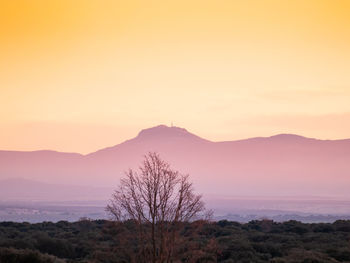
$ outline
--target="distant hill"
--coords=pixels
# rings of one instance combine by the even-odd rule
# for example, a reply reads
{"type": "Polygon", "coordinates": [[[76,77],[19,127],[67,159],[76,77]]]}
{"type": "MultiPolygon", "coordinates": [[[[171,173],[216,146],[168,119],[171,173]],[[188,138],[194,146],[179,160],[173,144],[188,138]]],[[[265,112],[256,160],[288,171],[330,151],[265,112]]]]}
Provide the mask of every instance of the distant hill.
{"type": "Polygon", "coordinates": [[[0,151],[0,179],[8,179],[21,178],[40,181],[51,184],[67,184],[110,187],[117,185],[122,173],[129,168],[137,168],[144,154],[150,151],[156,151],[176,169],[190,174],[196,189],[201,192],[224,195],[307,196],[335,196],[350,197],[350,139],[340,140],[318,140],[290,134],[282,134],[269,137],[261,137],[235,141],[213,142],[199,137],[181,128],[162,125],[143,130],[134,138],[117,145],[86,155],[48,151],[20,152],[16,151],[0,151]]]}
{"type": "Polygon", "coordinates": [[[105,201],[109,199],[113,189],[112,187],[77,186],[76,185],[54,184],[44,183],[32,180],[17,178],[13,179],[8,179],[0,180],[0,203],[9,203],[17,201],[51,202],[57,201],[75,203],[78,201],[92,201],[101,200],[105,201]]]}

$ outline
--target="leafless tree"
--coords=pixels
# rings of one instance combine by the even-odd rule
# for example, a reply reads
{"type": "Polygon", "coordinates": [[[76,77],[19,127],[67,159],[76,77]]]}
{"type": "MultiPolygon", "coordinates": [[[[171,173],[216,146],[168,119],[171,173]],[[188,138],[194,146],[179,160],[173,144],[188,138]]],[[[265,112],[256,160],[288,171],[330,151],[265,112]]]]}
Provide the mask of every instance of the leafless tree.
{"type": "Polygon", "coordinates": [[[122,221],[131,220],[137,223],[138,229],[138,240],[139,252],[145,262],[173,262],[173,255],[178,233],[184,223],[198,219],[202,219],[205,215],[205,207],[200,195],[195,194],[188,175],[181,174],[177,171],[171,169],[168,163],[162,160],[157,153],[149,153],[145,158],[138,172],[130,169],[121,180],[119,186],[112,196],[110,203],[107,207],[107,211],[118,221],[122,221]]]}

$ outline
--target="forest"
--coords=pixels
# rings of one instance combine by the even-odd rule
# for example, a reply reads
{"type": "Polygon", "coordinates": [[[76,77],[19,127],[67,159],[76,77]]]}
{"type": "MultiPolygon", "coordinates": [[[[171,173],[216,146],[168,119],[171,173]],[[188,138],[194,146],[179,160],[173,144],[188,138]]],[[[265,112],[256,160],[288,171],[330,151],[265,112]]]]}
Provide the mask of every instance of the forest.
{"type": "MultiPolygon", "coordinates": [[[[350,262],[350,221],[339,220],[333,223],[323,223],[307,224],[296,221],[290,221],[279,223],[266,219],[243,224],[224,220],[216,222],[202,221],[196,221],[189,223],[183,223],[174,254],[175,262],[272,262],[276,263],[289,262],[350,262]]],[[[76,222],[60,221],[56,223],[46,222],[32,224],[28,223],[0,222],[0,262],[48,262],[117,262],[141,262],[138,256],[138,245],[135,240],[138,224],[131,220],[120,222],[105,220],[96,220],[82,219],[76,222]]]]}

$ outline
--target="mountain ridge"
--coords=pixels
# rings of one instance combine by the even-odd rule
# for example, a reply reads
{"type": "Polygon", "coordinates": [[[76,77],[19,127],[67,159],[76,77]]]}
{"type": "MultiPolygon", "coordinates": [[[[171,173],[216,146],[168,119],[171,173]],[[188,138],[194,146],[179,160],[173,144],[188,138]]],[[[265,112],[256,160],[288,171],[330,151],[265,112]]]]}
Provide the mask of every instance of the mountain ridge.
{"type": "Polygon", "coordinates": [[[16,152],[0,151],[0,179],[13,178],[17,177],[51,183],[103,186],[117,185],[124,172],[130,168],[138,168],[143,156],[149,152],[156,152],[173,167],[181,172],[190,174],[199,192],[244,195],[343,195],[350,196],[348,192],[350,184],[350,139],[342,140],[321,140],[290,134],[281,134],[268,137],[258,137],[241,140],[217,142],[209,141],[178,127],[171,127],[160,125],[139,132],[137,136],[121,143],[86,155],[50,151],[16,152]]]}
{"type": "MultiPolygon", "coordinates": [[[[28,153],[57,153],[74,154],[82,156],[86,156],[97,152],[105,149],[109,149],[118,146],[136,139],[138,140],[147,139],[160,139],[156,137],[159,136],[166,138],[164,134],[159,134],[159,130],[167,131],[174,130],[182,132],[176,134],[186,135],[187,138],[196,138],[207,142],[216,143],[231,143],[248,141],[253,140],[270,140],[280,139],[290,140],[292,139],[315,140],[323,142],[343,142],[349,141],[350,143],[350,138],[338,139],[323,139],[308,137],[296,134],[288,133],[281,133],[269,136],[262,136],[252,137],[241,139],[232,140],[214,141],[209,140],[196,135],[190,132],[184,128],[173,126],[167,126],[162,124],[155,126],[149,128],[143,129],[134,137],[119,143],[112,146],[108,146],[86,154],[82,154],[78,152],[73,152],[59,151],[51,149],[47,149],[29,150],[28,151],[22,150],[0,150],[0,152],[5,152],[28,153]],[[155,131],[155,133],[151,133],[155,131]]],[[[167,135],[173,136],[177,133],[171,133],[167,132],[166,136],[167,135]]]]}

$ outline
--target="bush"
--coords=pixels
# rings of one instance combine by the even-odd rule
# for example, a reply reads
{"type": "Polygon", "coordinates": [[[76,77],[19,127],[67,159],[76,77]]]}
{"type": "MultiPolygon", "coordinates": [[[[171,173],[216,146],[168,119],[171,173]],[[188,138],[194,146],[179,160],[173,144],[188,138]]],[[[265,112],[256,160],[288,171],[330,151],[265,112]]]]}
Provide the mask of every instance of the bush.
{"type": "Polygon", "coordinates": [[[36,251],[28,250],[29,249],[21,250],[20,250],[12,248],[0,248],[0,262],[3,263],[63,263],[64,261],[51,256],[42,254],[36,251]]]}

